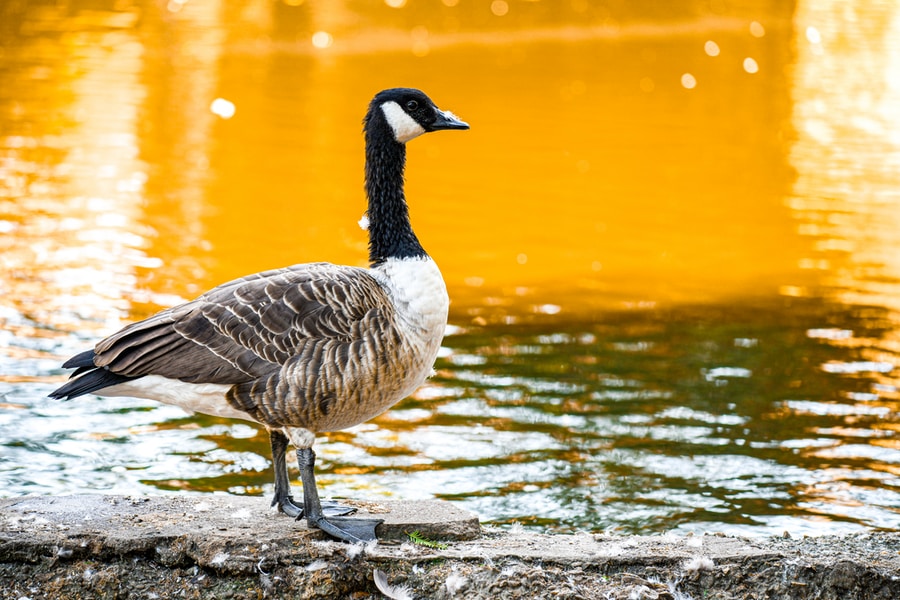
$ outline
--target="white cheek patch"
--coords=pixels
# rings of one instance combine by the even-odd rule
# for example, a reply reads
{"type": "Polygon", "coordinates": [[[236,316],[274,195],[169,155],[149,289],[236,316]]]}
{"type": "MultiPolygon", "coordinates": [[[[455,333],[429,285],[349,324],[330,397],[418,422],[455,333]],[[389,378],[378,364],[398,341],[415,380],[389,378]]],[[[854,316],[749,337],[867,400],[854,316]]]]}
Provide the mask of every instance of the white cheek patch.
{"type": "Polygon", "coordinates": [[[396,142],[405,143],[425,133],[425,129],[411,117],[394,101],[389,101],[382,104],[381,107],[388,123],[392,128],[396,142]]]}

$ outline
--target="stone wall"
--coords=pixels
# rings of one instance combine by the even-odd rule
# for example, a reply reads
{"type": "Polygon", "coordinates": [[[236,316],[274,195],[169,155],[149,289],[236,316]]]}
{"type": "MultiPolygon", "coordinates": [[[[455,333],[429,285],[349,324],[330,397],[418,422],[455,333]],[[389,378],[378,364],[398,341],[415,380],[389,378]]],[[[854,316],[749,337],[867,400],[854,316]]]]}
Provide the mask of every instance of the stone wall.
{"type": "Polygon", "coordinates": [[[395,502],[357,503],[362,511],[385,517],[378,544],[350,545],[326,540],[324,535],[269,509],[265,499],[219,495],[138,498],[99,496],[29,497],[0,499],[0,599],[276,598],[349,599],[385,598],[583,598],[699,600],[751,598],[792,599],[900,599],[900,533],[874,533],[799,539],[781,537],[742,539],[715,535],[687,536],[620,537],[601,535],[546,535],[515,531],[479,531],[475,516],[441,502],[395,502]],[[412,543],[407,534],[417,530],[426,543],[412,543]],[[376,586],[376,571],[383,591],[376,586]]]}

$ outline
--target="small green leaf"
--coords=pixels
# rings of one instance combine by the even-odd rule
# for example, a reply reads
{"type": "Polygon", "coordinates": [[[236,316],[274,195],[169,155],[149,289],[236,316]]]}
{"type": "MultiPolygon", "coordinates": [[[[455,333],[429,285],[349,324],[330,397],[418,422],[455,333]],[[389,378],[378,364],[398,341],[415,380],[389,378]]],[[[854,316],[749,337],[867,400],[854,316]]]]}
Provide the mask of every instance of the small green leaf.
{"type": "Polygon", "coordinates": [[[417,531],[410,532],[412,533],[407,532],[407,535],[411,541],[415,544],[437,549],[447,549],[449,545],[425,538],[417,531]]]}

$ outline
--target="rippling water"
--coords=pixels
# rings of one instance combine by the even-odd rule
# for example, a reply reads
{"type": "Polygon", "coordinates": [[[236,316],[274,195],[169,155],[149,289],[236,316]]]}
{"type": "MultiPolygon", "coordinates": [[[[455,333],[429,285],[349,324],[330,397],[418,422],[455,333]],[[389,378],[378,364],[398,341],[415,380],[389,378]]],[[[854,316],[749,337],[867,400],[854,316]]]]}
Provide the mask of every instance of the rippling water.
{"type": "MultiPolygon", "coordinates": [[[[743,307],[737,316],[732,306],[696,306],[667,310],[610,312],[585,323],[550,319],[524,324],[455,329],[447,338],[436,377],[415,396],[372,423],[329,436],[320,446],[320,479],[330,495],[417,498],[438,497],[457,502],[495,523],[520,522],[558,529],[612,530],[635,533],[676,529],[754,532],[811,532],[852,530],[860,527],[895,528],[900,495],[897,392],[887,375],[894,363],[868,360],[852,341],[878,337],[885,325],[883,310],[856,313],[819,301],[790,299],[743,307]]],[[[254,426],[205,417],[187,417],[177,409],[137,400],[104,399],[54,403],[40,398],[52,385],[7,383],[0,439],[4,440],[3,476],[8,493],[71,493],[78,492],[157,493],[163,490],[224,491],[241,494],[271,492],[267,436],[254,426]]],[[[53,360],[17,360],[25,373],[54,370],[53,360]]]]}
{"type": "Polygon", "coordinates": [[[409,192],[416,231],[444,271],[455,304],[435,377],[413,396],[371,423],[319,439],[319,480],[327,496],[443,498],[480,513],[484,521],[552,529],[648,533],[674,530],[793,534],[900,528],[900,393],[897,388],[900,275],[900,10],[878,2],[675,3],[663,15],[656,4],[445,3],[433,7],[291,3],[267,5],[221,2],[9,4],[0,13],[0,495],[116,492],[272,494],[267,435],[253,424],[207,417],[142,400],[85,398],[63,403],[44,398],[63,378],[60,361],[128,322],[245,273],[306,260],[363,261],[360,116],[372,91],[400,83],[419,85],[474,126],[466,134],[429,136],[410,145],[409,192]]]}

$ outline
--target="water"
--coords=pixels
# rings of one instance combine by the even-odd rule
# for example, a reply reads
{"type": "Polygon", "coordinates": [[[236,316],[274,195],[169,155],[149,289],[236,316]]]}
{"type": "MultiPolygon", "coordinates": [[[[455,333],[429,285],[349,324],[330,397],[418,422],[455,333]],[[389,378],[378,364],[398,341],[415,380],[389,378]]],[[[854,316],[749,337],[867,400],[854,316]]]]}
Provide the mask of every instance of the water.
{"type": "Polygon", "coordinates": [[[652,5],[510,3],[502,16],[489,4],[419,7],[242,4],[226,2],[34,4],[0,15],[0,493],[272,494],[267,435],[253,424],[207,417],[142,400],[85,398],[63,403],[43,398],[63,380],[61,361],[126,323],[239,275],[304,260],[363,263],[360,117],[372,92],[391,85],[417,85],[473,125],[471,132],[430,135],[409,145],[408,189],[416,232],[441,266],[453,299],[451,323],[433,378],[413,396],[371,423],[319,438],[319,482],[327,496],[443,498],[479,513],[484,521],[562,531],[782,533],[813,534],[900,527],[898,350],[900,155],[900,10],[870,2],[711,5],[684,1],[662,14],[652,5]],[[211,112],[216,97],[235,104],[230,119],[211,112]]]}

